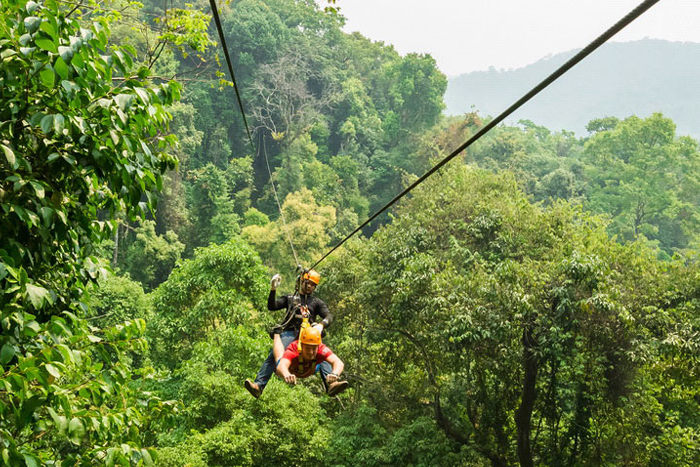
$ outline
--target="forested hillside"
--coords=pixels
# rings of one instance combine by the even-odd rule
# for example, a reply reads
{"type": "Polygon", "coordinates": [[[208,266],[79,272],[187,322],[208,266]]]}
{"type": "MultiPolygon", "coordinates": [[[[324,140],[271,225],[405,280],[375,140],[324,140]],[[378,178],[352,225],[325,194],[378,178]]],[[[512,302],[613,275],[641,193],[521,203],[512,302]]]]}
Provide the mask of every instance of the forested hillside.
{"type": "MultiPolygon", "coordinates": [[[[676,122],[680,134],[700,138],[700,115],[695,104],[700,98],[700,90],[696,84],[700,78],[700,44],[646,39],[632,42],[606,44],[555,83],[545,92],[522,108],[511,120],[528,119],[557,131],[565,130],[574,131],[580,136],[586,135],[585,127],[590,119],[607,116],[626,118],[633,115],[646,117],[655,112],[662,112],[676,122]]],[[[457,115],[476,110],[485,115],[497,115],[538,82],[571,57],[577,51],[571,51],[553,56],[519,69],[475,72],[451,78],[445,97],[448,115],[457,115]]]]}
{"type": "MultiPolygon", "coordinates": [[[[330,398],[316,376],[292,387],[275,377],[258,400],[244,389],[243,381],[254,377],[272,344],[268,331],[285,313],[266,310],[271,275],[281,273],[280,294],[293,292],[296,260],[309,267],[356,226],[489,121],[486,111],[444,116],[447,81],[429,55],[399,55],[391,46],[341,31],[345,18],[333,7],[306,0],[240,0],[218,6],[253,141],[248,140],[207,2],[93,3],[9,0],[0,7],[0,456],[6,466],[108,466],[209,467],[250,466],[688,466],[700,464],[700,146],[666,113],[638,111],[615,118],[592,101],[585,137],[535,118],[497,127],[316,267],[322,276],[317,293],[334,315],[323,341],[344,361],[349,390],[330,398]]],[[[644,66],[661,68],[664,59],[646,56],[644,66]]],[[[660,96],[639,87],[640,96],[660,96]]],[[[601,82],[598,96],[611,91],[601,82]]]]}

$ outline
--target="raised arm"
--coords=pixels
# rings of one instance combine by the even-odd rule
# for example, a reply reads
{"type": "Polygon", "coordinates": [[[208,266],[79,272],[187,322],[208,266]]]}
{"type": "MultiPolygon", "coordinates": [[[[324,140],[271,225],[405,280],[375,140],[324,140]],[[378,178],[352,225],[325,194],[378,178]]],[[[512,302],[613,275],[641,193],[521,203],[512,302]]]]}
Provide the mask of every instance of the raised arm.
{"type": "Polygon", "coordinates": [[[276,310],[285,309],[287,308],[287,296],[283,296],[277,300],[276,295],[276,290],[272,289],[271,288],[268,298],[267,306],[268,310],[272,311],[276,310]]]}
{"type": "Polygon", "coordinates": [[[287,297],[285,296],[278,300],[276,298],[276,288],[280,285],[281,281],[281,277],[279,274],[275,274],[270,281],[270,293],[268,297],[268,305],[267,303],[268,310],[272,311],[286,308],[288,304],[287,301],[287,297]]]}

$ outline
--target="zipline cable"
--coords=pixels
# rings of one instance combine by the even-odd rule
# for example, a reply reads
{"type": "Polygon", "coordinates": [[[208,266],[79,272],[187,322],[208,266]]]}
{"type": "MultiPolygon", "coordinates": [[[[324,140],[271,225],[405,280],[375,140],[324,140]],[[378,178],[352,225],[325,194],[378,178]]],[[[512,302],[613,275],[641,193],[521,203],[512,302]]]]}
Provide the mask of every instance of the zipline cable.
{"type": "Polygon", "coordinates": [[[263,135],[261,135],[263,142],[263,152],[270,181],[270,183],[272,186],[275,199],[280,213],[280,217],[282,220],[284,229],[292,250],[295,261],[297,267],[301,266],[300,265],[294,246],[280,203],[270,167],[266,149],[266,145],[265,140],[263,135]]]}
{"type": "Polygon", "coordinates": [[[229,71],[232,79],[233,85],[243,120],[250,144],[254,152],[255,149],[243,106],[242,101],[230,58],[223,31],[218,11],[216,4],[216,0],[210,0],[213,17],[215,21],[229,71]]]}
{"type": "MultiPolygon", "coordinates": [[[[259,144],[256,151],[250,131],[236,79],[224,35],[218,11],[216,4],[216,0],[210,0],[213,18],[216,24],[227,64],[232,80],[240,110],[250,144],[254,152],[259,156],[259,144]]],[[[296,251],[279,201],[276,188],[273,179],[267,154],[264,136],[260,136],[263,138],[263,152],[274,195],[279,211],[283,223],[284,229],[294,257],[296,267],[300,266],[296,251]]]]}
{"type": "Polygon", "coordinates": [[[504,111],[481,129],[465,142],[428,171],[385,205],[336,245],[312,266],[313,269],[338,248],[373,220],[422,182],[497,125],[516,110],[585,58],[591,53],[661,0],[645,0],[634,9],[565,63],[504,111]]]}

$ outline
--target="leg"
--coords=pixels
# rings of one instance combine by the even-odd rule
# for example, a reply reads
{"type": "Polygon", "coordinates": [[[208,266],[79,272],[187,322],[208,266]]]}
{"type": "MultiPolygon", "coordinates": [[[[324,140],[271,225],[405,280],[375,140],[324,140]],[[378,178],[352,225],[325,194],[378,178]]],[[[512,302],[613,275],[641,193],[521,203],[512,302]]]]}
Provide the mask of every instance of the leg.
{"type": "Polygon", "coordinates": [[[296,339],[296,332],[293,330],[286,330],[279,334],[274,334],[274,342],[273,349],[269,352],[268,356],[262,365],[255,379],[255,384],[257,384],[261,392],[263,391],[274,371],[278,360],[282,356],[284,349],[296,339]],[[278,358],[276,355],[277,351],[281,348],[278,358]]]}
{"type": "Polygon", "coordinates": [[[326,361],[323,362],[317,365],[317,370],[320,374],[325,390],[328,391],[328,384],[326,379],[328,375],[332,372],[332,368],[330,364],[326,361]]]}
{"type": "Polygon", "coordinates": [[[274,362],[278,362],[282,356],[286,348],[282,341],[280,334],[275,334],[273,340],[273,346],[274,362]]]}
{"type": "Polygon", "coordinates": [[[254,383],[257,385],[261,392],[263,391],[271,376],[275,369],[276,365],[276,361],[274,358],[273,350],[271,349],[267,357],[263,363],[259,371],[256,376],[254,383]]]}

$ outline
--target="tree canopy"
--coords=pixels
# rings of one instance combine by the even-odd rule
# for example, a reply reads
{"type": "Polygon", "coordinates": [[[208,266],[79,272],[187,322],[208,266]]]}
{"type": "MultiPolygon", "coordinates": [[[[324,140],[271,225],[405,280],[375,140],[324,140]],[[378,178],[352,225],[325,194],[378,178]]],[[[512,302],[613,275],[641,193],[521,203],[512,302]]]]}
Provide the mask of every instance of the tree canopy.
{"type": "Polygon", "coordinates": [[[294,291],[296,262],[308,267],[369,215],[491,120],[475,111],[459,117],[442,116],[446,79],[429,54],[400,54],[391,46],[343,31],[342,9],[308,0],[242,0],[220,5],[223,25],[253,136],[252,149],[222,63],[207,3],[7,1],[0,8],[0,453],[4,466],[233,466],[436,466],[686,466],[700,463],[700,261],[700,153],[697,140],[677,135],[675,122],[663,115],[602,117],[589,121],[587,137],[552,130],[532,120],[497,127],[320,264],[321,282],[316,293],[334,314],[323,341],[344,361],[350,388],[339,397],[329,397],[315,376],[291,388],[274,377],[260,399],[251,398],[242,381],[255,375],[271,346],[269,330],[286,312],[266,310],[269,278],[274,272],[283,275],[279,295],[294,291]]]}

